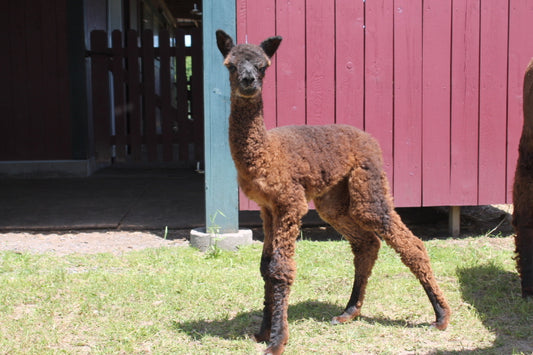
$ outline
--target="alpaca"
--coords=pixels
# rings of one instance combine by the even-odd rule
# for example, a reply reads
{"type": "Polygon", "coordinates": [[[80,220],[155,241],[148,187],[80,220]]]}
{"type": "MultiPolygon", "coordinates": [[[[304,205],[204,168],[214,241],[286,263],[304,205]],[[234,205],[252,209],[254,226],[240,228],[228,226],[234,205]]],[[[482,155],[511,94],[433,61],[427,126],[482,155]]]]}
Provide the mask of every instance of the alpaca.
{"type": "Polygon", "coordinates": [[[289,293],[295,277],[296,266],[293,257],[302,217],[308,212],[308,201],[313,200],[319,215],[349,241],[354,255],[355,277],[351,296],[343,313],[332,320],[333,324],[346,322],[360,315],[368,279],[377,257],[382,238],[400,254],[403,262],[420,281],[433,307],[436,316],[435,327],[444,331],[449,321],[450,309],[433,275],[428,255],[422,241],[413,235],[396,213],[388,189],[388,181],[382,168],[381,151],[377,141],[365,132],[347,125],[307,126],[289,126],[266,130],[263,118],[262,83],[267,68],[281,41],[281,37],[269,37],[258,46],[249,44],[235,45],[231,37],[219,29],[216,33],[218,47],[224,58],[224,65],[228,68],[231,91],[231,111],[229,119],[229,135],[230,149],[238,174],[238,182],[245,194],[260,206],[265,236],[260,266],[265,292],[262,324],[254,339],[259,342],[269,342],[266,354],[281,354],[289,338],[287,316],[289,293]]]}
{"type": "Polygon", "coordinates": [[[523,128],[519,146],[519,155],[515,174],[513,190],[513,225],[516,231],[515,240],[517,268],[521,278],[522,297],[533,297],[533,59],[529,64],[526,71],[524,79],[523,96],[523,109],[524,115],[523,128]]]}

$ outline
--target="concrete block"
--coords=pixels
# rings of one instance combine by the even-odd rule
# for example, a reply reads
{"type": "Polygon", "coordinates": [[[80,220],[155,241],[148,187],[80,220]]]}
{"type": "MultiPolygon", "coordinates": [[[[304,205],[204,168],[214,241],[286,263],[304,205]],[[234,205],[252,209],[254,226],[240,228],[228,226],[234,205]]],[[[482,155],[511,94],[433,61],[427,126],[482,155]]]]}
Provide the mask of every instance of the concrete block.
{"type": "Polygon", "coordinates": [[[224,250],[237,251],[240,246],[250,245],[253,241],[251,229],[242,229],[235,233],[226,233],[214,234],[206,233],[205,228],[198,228],[196,229],[192,229],[190,233],[190,245],[204,252],[208,250],[210,246],[216,246],[224,250]]]}

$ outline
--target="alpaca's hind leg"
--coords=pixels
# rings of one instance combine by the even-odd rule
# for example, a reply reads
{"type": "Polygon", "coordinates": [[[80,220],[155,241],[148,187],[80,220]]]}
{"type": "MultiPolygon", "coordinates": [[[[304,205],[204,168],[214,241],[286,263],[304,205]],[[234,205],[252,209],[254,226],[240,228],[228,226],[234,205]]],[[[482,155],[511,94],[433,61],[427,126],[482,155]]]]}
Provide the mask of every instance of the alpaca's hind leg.
{"type": "Polygon", "coordinates": [[[372,232],[366,231],[360,228],[348,213],[349,204],[349,200],[347,180],[344,180],[332,188],[326,194],[315,199],[315,206],[321,217],[333,227],[349,241],[351,246],[354,257],[355,274],[351,296],[343,314],[332,319],[333,324],[342,323],[351,320],[360,315],[368,280],[371,274],[372,269],[377,259],[381,243],[380,239],[372,232]]]}
{"type": "Polygon", "coordinates": [[[442,330],[447,327],[451,311],[434,277],[428,254],[422,241],[413,235],[409,229],[404,225],[399,216],[394,210],[391,197],[388,191],[388,183],[385,175],[381,170],[379,162],[369,162],[363,163],[351,173],[349,181],[350,203],[350,211],[352,215],[364,229],[375,232],[389,244],[401,257],[402,261],[420,281],[434,309],[436,317],[435,327],[442,330]]]}
{"type": "Polygon", "coordinates": [[[524,225],[517,225],[516,230],[515,242],[517,257],[517,266],[521,279],[522,297],[533,297],[533,226],[524,225]]]}
{"type": "Polygon", "coordinates": [[[361,232],[358,239],[353,240],[350,237],[350,242],[354,258],[355,276],[351,295],[347,305],[343,313],[339,316],[332,318],[332,324],[337,324],[349,321],[360,315],[365,295],[366,288],[368,280],[371,274],[372,269],[377,259],[381,243],[378,237],[373,232],[361,232]]]}
{"type": "Polygon", "coordinates": [[[406,265],[417,278],[422,285],[434,309],[436,320],[433,324],[436,328],[443,330],[447,328],[451,312],[446,300],[437,283],[431,267],[429,257],[423,242],[418,238],[412,234],[410,230],[404,225],[397,213],[394,210],[391,215],[391,224],[390,228],[380,231],[381,236],[394,250],[400,254],[402,262],[406,265]]]}

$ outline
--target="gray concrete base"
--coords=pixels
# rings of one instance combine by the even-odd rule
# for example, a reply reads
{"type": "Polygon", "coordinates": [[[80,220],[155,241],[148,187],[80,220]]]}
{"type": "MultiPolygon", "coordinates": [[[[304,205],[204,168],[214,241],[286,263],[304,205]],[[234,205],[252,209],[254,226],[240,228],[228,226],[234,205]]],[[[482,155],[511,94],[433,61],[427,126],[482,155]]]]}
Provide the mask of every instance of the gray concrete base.
{"type": "Polygon", "coordinates": [[[223,233],[214,235],[212,234],[206,233],[205,228],[199,228],[195,229],[192,229],[190,233],[190,245],[198,249],[203,252],[207,251],[210,247],[215,245],[221,249],[232,251],[237,251],[240,246],[249,245],[252,243],[252,231],[249,229],[242,229],[235,233],[223,233]]]}

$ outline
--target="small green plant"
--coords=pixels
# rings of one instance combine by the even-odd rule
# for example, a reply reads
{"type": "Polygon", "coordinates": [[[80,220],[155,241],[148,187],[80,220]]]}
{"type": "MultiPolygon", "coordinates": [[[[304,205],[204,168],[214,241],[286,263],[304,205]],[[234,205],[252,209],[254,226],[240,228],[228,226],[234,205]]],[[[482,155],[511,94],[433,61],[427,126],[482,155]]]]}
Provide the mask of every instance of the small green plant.
{"type": "Polygon", "coordinates": [[[166,240],[168,236],[168,226],[165,226],[164,232],[163,239],[166,240]]]}
{"type": "Polygon", "coordinates": [[[218,245],[218,241],[222,238],[215,238],[213,239],[214,243],[210,245],[208,249],[205,253],[205,258],[208,259],[215,259],[221,256],[222,252],[222,250],[218,245]]]}
{"type": "Polygon", "coordinates": [[[217,209],[215,213],[209,217],[209,223],[206,229],[207,233],[211,235],[215,236],[219,234],[221,229],[220,225],[216,224],[216,219],[218,215],[220,215],[224,217],[226,217],[226,216],[223,212],[218,209],[217,209]]]}
{"type": "Polygon", "coordinates": [[[209,218],[209,223],[206,229],[207,233],[210,234],[213,239],[213,244],[211,244],[205,255],[206,258],[217,258],[222,254],[222,249],[218,245],[218,241],[222,239],[216,236],[220,233],[221,226],[216,223],[216,219],[219,214],[223,217],[227,217],[224,213],[218,209],[217,209],[215,213],[209,218]]]}

